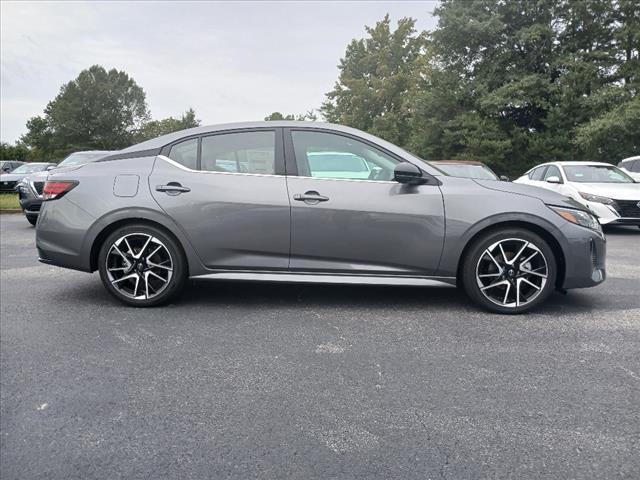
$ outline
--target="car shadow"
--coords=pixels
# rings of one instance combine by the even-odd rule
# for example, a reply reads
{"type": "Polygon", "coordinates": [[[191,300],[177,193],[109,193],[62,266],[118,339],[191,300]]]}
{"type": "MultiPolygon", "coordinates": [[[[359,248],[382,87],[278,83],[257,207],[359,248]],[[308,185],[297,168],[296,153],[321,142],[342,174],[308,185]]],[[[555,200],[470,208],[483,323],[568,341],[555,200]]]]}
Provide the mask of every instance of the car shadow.
{"type": "Polygon", "coordinates": [[[618,236],[629,235],[640,235],[640,228],[637,226],[608,225],[610,226],[603,226],[603,230],[606,235],[614,235],[618,236]]]}
{"type": "MultiPolygon", "coordinates": [[[[394,286],[299,284],[291,283],[243,282],[204,280],[190,280],[183,293],[167,307],[178,310],[205,308],[209,306],[244,309],[248,308],[268,310],[274,309],[304,307],[348,310],[379,309],[394,310],[398,312],[422,310],[432,315],[439,312],[478,313],[484,312],[473,304],[461,289],[453,288],[441,288],[394,286]]],[[[614,311],[633,308],[635,300],[632,296],[613,299],[596,289],[572,290],[566,295],[555,291],[546,302],[530,313],[536,315],[557,315],[587,313],[595,310],[614,311]]],[[[56,292],[56,301],[61,302],[73,298],[74,302],[96,307],[130,308],[123,305],[109,295],[100,282],[98,276],[94,276],[95,280],[62,287],[56,292]]]]}

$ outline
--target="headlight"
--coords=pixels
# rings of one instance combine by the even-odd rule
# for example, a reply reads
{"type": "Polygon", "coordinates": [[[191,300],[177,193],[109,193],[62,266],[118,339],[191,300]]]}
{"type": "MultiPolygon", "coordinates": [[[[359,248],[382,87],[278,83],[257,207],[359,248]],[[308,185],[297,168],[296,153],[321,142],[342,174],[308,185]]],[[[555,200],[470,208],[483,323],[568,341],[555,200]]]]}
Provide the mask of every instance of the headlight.
{"type": "Polygon", "coordinates": [[[554,211],[568,221],[575,224],[600,232],[602,232],[602,227],[595,216],[587,212],[580,210],[562,207],[552,206],[548,206],[554,211]]]}
{"type": "Polygon", "coordinates": [[[588,201],[600,203],[608,205],[610,205],[614,204],[614,200],[610,198],[591,194],[584,192],[579,192],[579,195],[583,198],[588,201]]]}

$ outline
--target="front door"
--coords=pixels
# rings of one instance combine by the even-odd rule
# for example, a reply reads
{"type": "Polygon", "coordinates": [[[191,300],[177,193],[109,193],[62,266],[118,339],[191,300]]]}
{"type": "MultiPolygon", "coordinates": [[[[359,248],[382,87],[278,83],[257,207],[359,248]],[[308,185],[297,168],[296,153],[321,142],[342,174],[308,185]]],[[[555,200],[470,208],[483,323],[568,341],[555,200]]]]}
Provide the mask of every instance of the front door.
{"type": "Polygon", "coordinates": [[[176,221],[182,229],[206,267],[214,269],[243,269],[284,270],[288,269],[290,238],[290,208],[284,171],[281,132],[278,128],[249,131],[224,133],[187,139],[170,146],[165,153],[157,158],[149,181],[153,196],[162,209],[176,221]]]}
{"type": "Polygon", "coordinates": [[[431,275],[437,271],[444,240],[444,214],[442,193],[437,185],[408,186],[393,181],[393,169],[401,160],[378,147],[350,136],[314,130],[293,130],[284,137],[288,143],[287,156],[294,156],[298,175],[287,177],[289,196],[291,203],[291,270],[346,274],[431,275]]]}

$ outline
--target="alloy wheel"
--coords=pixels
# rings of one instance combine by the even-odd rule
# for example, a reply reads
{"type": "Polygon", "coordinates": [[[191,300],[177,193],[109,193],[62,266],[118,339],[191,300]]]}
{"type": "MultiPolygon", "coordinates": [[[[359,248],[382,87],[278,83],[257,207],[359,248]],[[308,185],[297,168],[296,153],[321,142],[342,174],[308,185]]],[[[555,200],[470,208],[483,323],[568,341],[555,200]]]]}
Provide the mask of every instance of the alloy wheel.
{"type": "Polygon", "coordinates": [[[481,293],[491,302],[502,307],[514,308],[523,306],[531,302],[540,295],[546,285],[549,273],[549,269],[546,258],[540,249],[532,242],[518,238],[507,238],[490,245],[481,255],[476,266],[476,281],[481,293]]]}
{"type": "Polygon", "coordinates": [[[163,292],[168,286],[173,275],[173,260],[167,247],[155,236],[144,233],[131,233],[121,237],[112,244],[106,256],[105,265],[108,279],[114,289],[127,298],[138,300],[146,300],[154,298],[163,292]]]}

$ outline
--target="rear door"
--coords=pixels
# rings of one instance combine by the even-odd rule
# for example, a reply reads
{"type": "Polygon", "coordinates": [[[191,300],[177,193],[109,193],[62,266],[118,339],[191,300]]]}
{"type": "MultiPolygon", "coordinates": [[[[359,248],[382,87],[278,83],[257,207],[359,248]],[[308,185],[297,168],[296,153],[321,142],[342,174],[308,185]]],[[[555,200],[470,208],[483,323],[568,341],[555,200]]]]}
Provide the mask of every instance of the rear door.
{"type": "Polygon", "coordinates": [[[185,139],[165,147],[156,160],[149,182],[152,193],[159,206],[179,224],[207,268],[217,269],[286,270],[288,266],[290,237],[290,208],[284,171],[284,160],[281,128],[224,132],[185,139]]]}
{"type": "Polygon", "coordinates": [[[293,129],[285,133],[289,195],[291,202],[291,270],[342,274],[427,275],[436,273],[442,251],[444,236],[444,212],[441,192],[437,184],[415,186],[403,185],[392,180],[394,167],[402,160],[374,145],[356,137],[336,132],[307,129],[293,129]]]}

